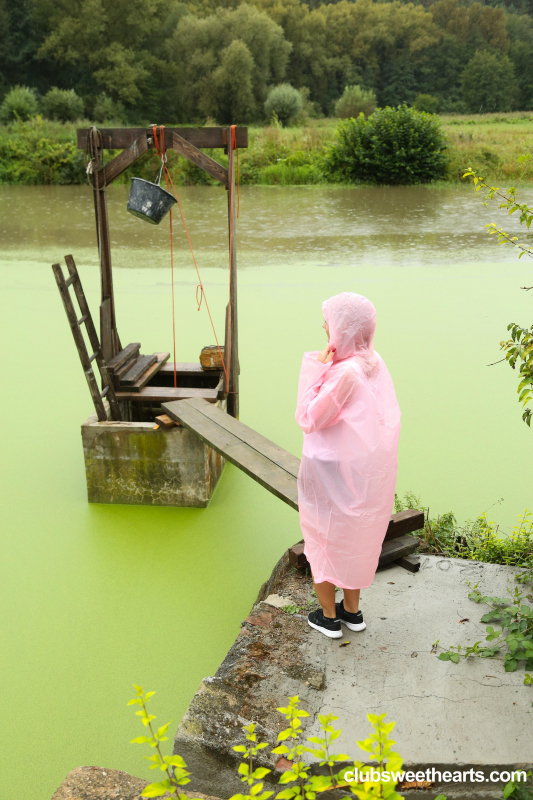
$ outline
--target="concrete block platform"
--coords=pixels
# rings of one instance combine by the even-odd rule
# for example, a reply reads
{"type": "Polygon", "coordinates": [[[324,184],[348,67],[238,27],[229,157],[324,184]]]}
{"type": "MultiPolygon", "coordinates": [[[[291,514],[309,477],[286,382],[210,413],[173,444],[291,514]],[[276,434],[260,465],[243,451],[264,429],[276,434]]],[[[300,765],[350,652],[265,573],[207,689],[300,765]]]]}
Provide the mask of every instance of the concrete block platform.
{"type": "MultiPolygon", "coordinates": [[[[349,632],[340,640],[330,640],[308,627],[305,614],[287,614],[280,606],[293,604],[303,610],[313,602],[311,580],[289,568],[287,556],[281,559],[216,675],[203,681],[179,727],[174,750],[185,758],[194,776],[189,788],[226,798],[242,789],[235,775],[236,760],[230,747],[242,743],[241,726],[251,721],[258,722],[261,737],[273,745],[284,722],[274,708],[285,703],[287,697],[298,694],[309,714],[305,735],[317,735],[319,713],[335,713],[343,733],[336,743],[336,752],[346,752],[358,760],[365,760],[356,743],[370,734],[367,713],[387,713],[388,720],[397,722],[393,737],[407,769],[421,772],[433,767],[440,772],[475,769],[484,773],[483,782],[438,783],[421,793],[429,800],[441,793],[451,797],[501,798],[501,786],[488,781],[491,770],[532,769],[533,761],[531,730],[533,722],[533,690],[523,685],[524,669],[505,674],[501,659],[471,659],[456,664],[439,661],[433,645],[439,639],[441,648],[485,639],[485,624],[478,622],[487,608],[468,599],[467,579],[487,594],[504,597],[508,587],[514,590],[517,568],[422,555],[420,572],[413,574],[395,565],[379,571],[371,588],[362,592],[361,606],[368,628],[360,633],[349,632]],[[350,645],[338,647],[346,639],[350,645]]],[[[261,763],[272,769],[275,783],[285,765],[266,751],[261,763]]]]}

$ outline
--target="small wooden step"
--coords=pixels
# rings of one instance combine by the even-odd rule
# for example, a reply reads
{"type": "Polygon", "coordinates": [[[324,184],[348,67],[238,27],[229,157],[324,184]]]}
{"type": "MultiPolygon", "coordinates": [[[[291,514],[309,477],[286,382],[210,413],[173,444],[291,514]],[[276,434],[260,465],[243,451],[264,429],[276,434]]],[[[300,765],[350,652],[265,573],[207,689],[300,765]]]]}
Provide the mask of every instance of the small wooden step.
{"type": "Polygon", "coordinates": [[[135,384],[139,380],[140,380],[146,371],[156,362],[157,358],[156,354],[150,355],[140,355],[139,357],[129,371],[121,377],[120,385],[129,387],[135,384]]]}
{"type": "MultiPolygon", "coordinates": [[[[390,541],[384,541],[381,552],[378,567],[382,567],[394,561],[399,565],[412,572],[418,571],[421,563],[417,560],[408,554],[415,552],[421,541],[416,537],[405,535],[390,541]]],[[[304,552],[304,543],[300,542],[290,548],[288,552],[289,556],[289,563],[298,570],[304,570],[309,568],[309,563],[304,552]]]]}
{"type": "Polygon", "coordinates": [[[116,355],[107,363],[108,372],[115,373],[123,366],[134,357],[137,358],[140,350],[140,343],[130,343],[116,355]]]}

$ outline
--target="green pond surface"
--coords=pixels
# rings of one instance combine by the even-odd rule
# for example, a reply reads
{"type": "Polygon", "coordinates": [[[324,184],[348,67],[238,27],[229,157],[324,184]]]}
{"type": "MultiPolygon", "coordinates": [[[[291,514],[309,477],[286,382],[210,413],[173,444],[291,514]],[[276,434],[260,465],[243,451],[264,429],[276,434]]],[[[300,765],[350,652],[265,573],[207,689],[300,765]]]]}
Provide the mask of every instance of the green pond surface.
{"type": "MultiPolygon", "coordinates": [[[[76,766],[93,764],[148,775],[140,746],[128,743],[141,729],[128,703],[134,682],[157,691],[152,710],[175,730],[202,678],[215,673],[264,581],[284,549],[300,538],[297,514],[233,467],[228,465],[208,509],[87,505],[80,425],[93,409],[50,266],[68,253],[74,254],[95,318],[99,302],[99,279],[90,187],[0,187],[0,220],[2,464],[2,519],[0,545],[0,797],[48,800],[65,775],[76,766]]],[[[321,301],[343,290],[365,293],[378,309],[377,347],[392,373],[403,415],[397,490],[413,490],[436,513],[453,510],[461,521],[486,511],[508,531],[531,500],[531,431],[521,422],[514,374],[506,364],[486,367],[500,358],[499,344],[510,321],[532,324],[533,298],[518,287],[533,284],[530,263],[486,237],[482,224],[499,219],[497,209],[486,209],[470,190],[422,188],[242,189],[238,233],[241,420],[300,456],[302,436],[293,418],[301,353],[323,346],[321,301]]],[[[122,342],[141,341],[143,353],[172,349],[168,223],[152,228],[126,213],[127,186],[108,190],[118,326],[122,342]]],[[[179,190],[219,337],[228,293],[226,199],[223,189],[194,187],[179,190]]],[[[201,347],[214,342],[206,311],[195,304],[197,280],[179,221],[175,220],[177,360],[197,361],[201,347]]]]}

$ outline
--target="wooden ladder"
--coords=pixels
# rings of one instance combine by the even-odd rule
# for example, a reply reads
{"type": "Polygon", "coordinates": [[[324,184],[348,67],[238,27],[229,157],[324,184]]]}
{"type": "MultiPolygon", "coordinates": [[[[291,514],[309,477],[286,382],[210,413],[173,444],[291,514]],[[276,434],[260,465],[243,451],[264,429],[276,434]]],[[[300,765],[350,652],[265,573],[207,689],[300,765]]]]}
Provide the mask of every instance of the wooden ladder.
{"type": "Polygon", "coordinates": [[[110,378],[103,356],[101,347],[73,257],[69,254],[65,259],[70,277],[66,280],[60,264],[54,264],[52,267],[68,320],[93,401],[99,421],[107,421],[107,415],[103,400],[104,398],[108,400],[113,420],[121,420],[121,415],[113,384],[110,378]],[[104,391],[100,392],[92,366],[93,360],[98,365],[104,391]],[[82,316],[78,320],[77,315],[69,290],[72,284],[82,316]],[[80,327],[85,324],[87,333],[93,352],[90,357],[80,327]]]}

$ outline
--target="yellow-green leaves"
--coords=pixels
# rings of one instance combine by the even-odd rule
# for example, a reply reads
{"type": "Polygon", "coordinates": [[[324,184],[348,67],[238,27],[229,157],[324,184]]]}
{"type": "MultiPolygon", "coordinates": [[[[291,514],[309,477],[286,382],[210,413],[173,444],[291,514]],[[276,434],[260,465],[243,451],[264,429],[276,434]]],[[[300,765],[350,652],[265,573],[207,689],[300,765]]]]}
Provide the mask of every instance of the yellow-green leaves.
{"type": "Polygon", "coordinates": [[[239,753],[244,760],[239,764],[238,773],[242,782],[248,784],[249,788],[249,794],[245,795],[241,793],[233,796],[230,800],[266,800],[273,795],[273,791],[264,791],[262,779],[272,771],[264,767],[253,768],[253,760],[259,751],[267,747],[269,743],[261,742],[257,743],[257,736],[255,732],[257,725],[252,722],[242,728],[245,738],[251,743],[248,747],[241,745],[234,746],[232,749],[237,753],[239,753]]]}
{"type": "Polygon", "coordinates": [[[170,721],[154,731],[152,721],[157,718],[147,712],[146,705],[156,692],[144,692],[143,687],[135,685],[136,695],[127,705],[139,705],[140,709],[136,713],[141,719],[144,726],[149,728],[151,736],[141,736],[133,739],[131,743],[147,744],[156,752],[151,756],[144,756],[150,763],[150,769],[159,769],[167,774],[167,778],[163,781],[150,784],[143,790],[141,797],[159,797],[167,793],[181,800],[188,800],[185,796],[179,794],[179,787],[190,782],[188,777],[189,773],[186,769],[186,764],[182,757],[178,755],[164,756],[160,748],[161,742],[168,741],[168,736],[165,735],[170,725],[170,721]]]}

